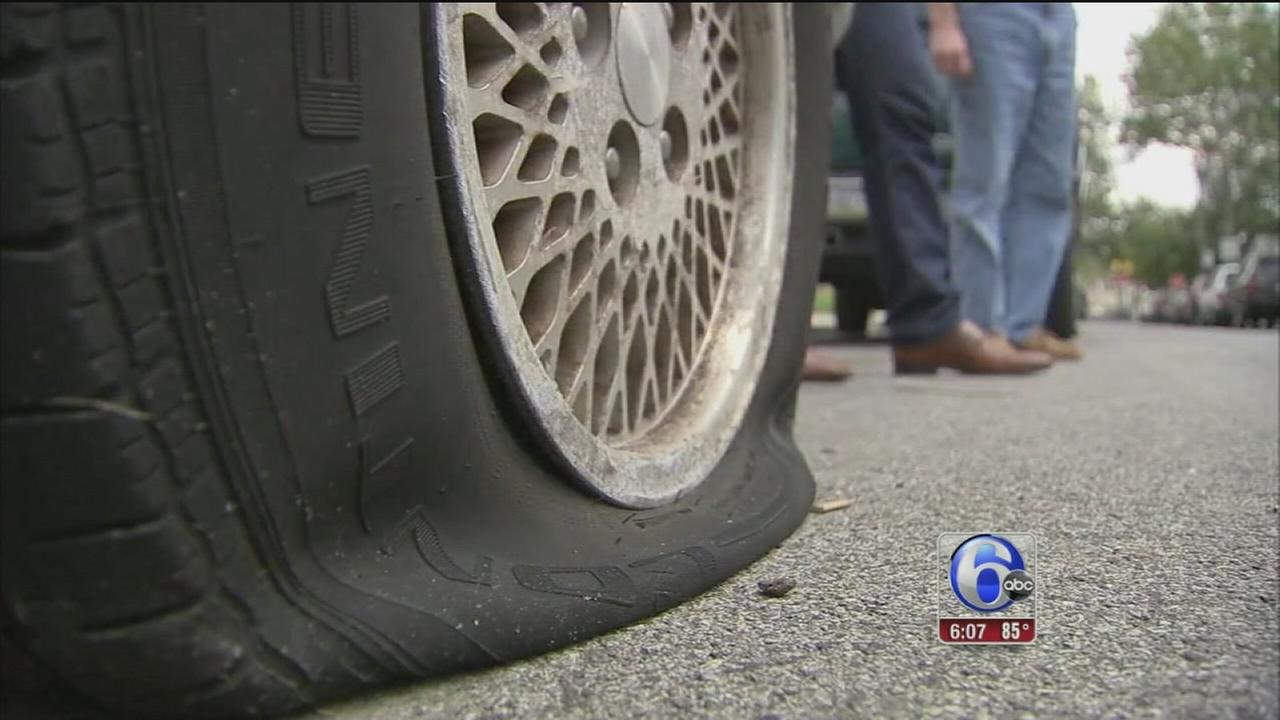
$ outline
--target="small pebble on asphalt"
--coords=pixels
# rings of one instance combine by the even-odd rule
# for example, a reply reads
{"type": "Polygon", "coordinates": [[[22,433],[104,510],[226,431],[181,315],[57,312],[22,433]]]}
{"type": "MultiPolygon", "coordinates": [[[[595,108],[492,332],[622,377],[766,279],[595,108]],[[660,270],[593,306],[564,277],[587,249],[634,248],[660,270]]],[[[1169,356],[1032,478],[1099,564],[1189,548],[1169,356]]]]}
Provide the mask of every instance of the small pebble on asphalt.
{"type": "Polygon", "coordinates": [[[762,580],[758,582],[759,593],[767,597],[776,598],[783,597],[791,591],[795,586],[795,582],[790,578],[777,578],[775,579],[762,580]]]}

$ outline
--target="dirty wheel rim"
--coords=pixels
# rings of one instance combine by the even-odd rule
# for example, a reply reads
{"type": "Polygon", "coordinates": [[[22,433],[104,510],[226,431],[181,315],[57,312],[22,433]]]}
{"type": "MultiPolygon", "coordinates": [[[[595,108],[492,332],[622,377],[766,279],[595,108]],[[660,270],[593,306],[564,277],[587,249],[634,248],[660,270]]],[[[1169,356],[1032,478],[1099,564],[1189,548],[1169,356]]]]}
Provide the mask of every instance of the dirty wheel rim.
{"type": "Polygon", "coordinates": [[[436,5],[435,45],[446,112],[443,125],[465,238],[460,244],[486,330],[529,429],[586,487],[623,506],[648,507],[671,501],[707,478],[738,430],[765,362],[781,283],[789,220],[795,95],[789,11],[783,4],[632,4],[507,3],[436,5]]]}

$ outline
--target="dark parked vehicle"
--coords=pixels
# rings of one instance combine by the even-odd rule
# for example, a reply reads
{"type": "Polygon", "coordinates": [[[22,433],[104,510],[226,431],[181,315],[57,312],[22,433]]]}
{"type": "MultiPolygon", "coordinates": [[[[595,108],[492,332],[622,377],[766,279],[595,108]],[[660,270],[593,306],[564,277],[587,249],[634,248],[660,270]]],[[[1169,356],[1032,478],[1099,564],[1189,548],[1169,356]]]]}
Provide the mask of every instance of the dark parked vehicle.
{"type": "Polygon", "coordinates": [[[1169,290],[1166,288],[1157,288],[1150,291],[1150,303],[1148,308],[1148,312],[1144,313],[1143,320],[1150,322],[1170,322],[1169,297],[1169,290]]]}
{"type": "Polygon", "coordinates": [[[1150,294],[1151,303],[1148,311],[1142,314],[1142,320],[1148,322],[1190,324],[1194,317],[1194,308],[1191,290],[1185,287],[1167,287],[1152,290],[1150,294]]]}
{"type": "Polygon", "coordinates": [[[1192,324],[1195,317],[1195,302],[1192,290],[1181,276],[1177,276],[1176,281],[1170,284],[1165,293],[1164,316],[1164,321],[1181,324],[1192,324]]]}
{"type": "Polygon", "coordinates": [[[1230,290],[1240,269],[1238,263],[1224,263],[1217,266],[1203,278],[1203,282],[1199,283],[1195,293],[1196,320],[1198,324],[1227,325],[1230,320],[1230,308],[1227,301],[1230,290]]]}
{"type": "Polygon", "coordinates": [[[1232,325],[1241,327],[1264,323],[1268,326],[1274,326],[1280,318],[1280,255],[1270,251],[1256,251],[1247,256],[1236,282],[1229,291],[1227,300],[1232,325]]]}

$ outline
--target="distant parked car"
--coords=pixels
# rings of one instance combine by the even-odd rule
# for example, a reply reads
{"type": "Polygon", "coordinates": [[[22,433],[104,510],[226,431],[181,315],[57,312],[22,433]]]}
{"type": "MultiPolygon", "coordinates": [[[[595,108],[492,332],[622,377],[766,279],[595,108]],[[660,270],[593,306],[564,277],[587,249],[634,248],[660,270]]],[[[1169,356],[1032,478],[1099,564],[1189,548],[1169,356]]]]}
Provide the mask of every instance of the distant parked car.
{"type": "Polygon", "coordinates": [[[1238,263],[1221,263],[1207,274],[1205,282],[1195,293],[1196,323],[1206,325],[1227,325],[1230,321],[1230,309],[1227,304],[1228,292],[1234,280],[1239,273],[1240,267],[1238,263]]]}
{"type": "Polygon", "coordinates": [[[1170,277],[1167,287],[1158,292],[1156,306],[1157,321],[1187,324],[1193,323],[1195,312],[1194,300],[1191,288],[1182,273],[1177,273],[1170,277]]]}
{"type": "Polygon", "coordinates": [[[1193,316],[1193,311],[1190,288],[1185,287],[1169,287],[1152,289],[1147,292],[1144,304],[1140,313],[1140,319],[1145,322],[1174,323],[1190,323],[1193,316]]]}
{"type": "Polygon", "coordinates": [[[1185,285],[1180,287],[1171,287],[1166,290],[1164,307],[1165,321],[1182,324],[1190,324],[1194,321],[1195,311],[1194,301],[1191,289],[1185,285]]]}
{"type": "Polygon", "coordinates": [[[1166,289],[1162,288],[1148,288],[1141,292],[1138,309],[1138,318],[1144,322],[1164,322],[1166,289]]]}
{"type": "Polygon", "coordinates": [[[1243,327],[1265,322],[1266,326],[1274,326],[1280,318],[1280,255],[1272,250],[1251,252],[1245,259],[1242,270],[1229,290],[1227,300],[1232,326],[1243,327]]]}

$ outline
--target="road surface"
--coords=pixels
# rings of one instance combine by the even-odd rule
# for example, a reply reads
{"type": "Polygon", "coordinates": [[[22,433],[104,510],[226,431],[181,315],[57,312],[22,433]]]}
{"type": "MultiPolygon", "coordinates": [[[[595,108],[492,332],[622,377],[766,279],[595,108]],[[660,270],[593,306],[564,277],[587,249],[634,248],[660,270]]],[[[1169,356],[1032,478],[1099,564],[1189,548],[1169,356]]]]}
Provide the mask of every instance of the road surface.
{"type": "Polygon", "coordinates": [[[1280,339],[1275,331],[1091,323],[1084,326],[1085,361],[1032,378],[893,378],[886,345],[829,346],[856,364],[857,377],[846,385],[803,387],[797,432],[817,476],[820,496],[851,496],[850,508],[811,517],[784,545],[723,586],[660,617],[562,651],[501,668],[393,690],[313,712],[307,718],[363,719],[553,717],[567,718],[721,716],[749,718],[980,716],[1197,717],[1277,717],[1280,662],[1277,627],[1280,339]],[[941,530],[1032,530],[1039,540],[1041,638],[1032,648],[946,647],[935,641],[934,546],[941,530]],[[761,598],[755,582],[780,575],[795,578],[797,588],[781,600],[761,598]]]}

